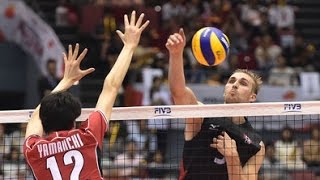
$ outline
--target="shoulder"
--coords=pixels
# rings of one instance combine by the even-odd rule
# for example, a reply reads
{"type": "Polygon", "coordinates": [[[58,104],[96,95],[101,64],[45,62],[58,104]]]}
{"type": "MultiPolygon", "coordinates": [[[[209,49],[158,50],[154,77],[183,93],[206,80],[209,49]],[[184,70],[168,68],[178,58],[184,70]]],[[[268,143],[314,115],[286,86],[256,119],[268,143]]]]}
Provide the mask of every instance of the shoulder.
{"type": "Polygon", "coordinates": [[[104,120],[106,123],[108,119],[106,117],[104,113],[100,110],[95,110],[94,112],[90,113],[88,118],[87,120],[91,121],[100,120],[104,120]]]}
{"type": "Polygon", "coordinates": [[[29,136],[25,139],[24,143],[24,147],[28,149],[32,149],[35,145],[42,141],[44,141],[46,140],[38,135],[37,135],[34,134],[29,136]]]}

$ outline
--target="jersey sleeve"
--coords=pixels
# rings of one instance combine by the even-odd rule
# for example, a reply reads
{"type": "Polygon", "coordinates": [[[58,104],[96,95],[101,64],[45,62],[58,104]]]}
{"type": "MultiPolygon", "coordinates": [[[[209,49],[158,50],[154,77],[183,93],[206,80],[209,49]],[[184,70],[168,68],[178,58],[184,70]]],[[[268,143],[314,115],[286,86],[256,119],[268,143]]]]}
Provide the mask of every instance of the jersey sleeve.
{"type": "Polygon", "coordinates": [[[103,141],[104,135],[108,127],[107,120],[104,114],[100,111],[95,111],[89,115],[88,119],[81,124],[80,129],[83,129],[84,131],[88,131],[91,133],[92,133],[99,143],[100,148],[101,146],[103,141]]]}

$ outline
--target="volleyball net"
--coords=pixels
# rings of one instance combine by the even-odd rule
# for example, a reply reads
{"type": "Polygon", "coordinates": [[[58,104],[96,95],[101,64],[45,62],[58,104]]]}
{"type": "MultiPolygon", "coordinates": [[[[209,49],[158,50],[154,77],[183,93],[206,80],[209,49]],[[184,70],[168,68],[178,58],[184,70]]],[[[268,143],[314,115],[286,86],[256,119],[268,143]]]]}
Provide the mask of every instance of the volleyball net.
{"type": "MultiPolygon", "coordinates": [[[[124,107],[113,108],[109,129],[105,135],[102,153],[102,167],[104,179],[124,179],[128,178],[147,179],[178,179],[180,164],[182,157],[184,145],[184,138],[185,118],[197,118],[234,117],[245,116],[262,139],[265,145],[265,157],[259,173],[259,179],[316,179],[320,172],[320,142],[319,119],[320,102],[314,101],[299,102],[263,103],[228,104],[199,105],[150,106],[124,107]]],[[[0,179],[33,179],[32,174],[24,160],[22,149],[26,125],[33,110],[13,110],[11,111],[0,111],[0,179]]],[[[80,122],[85,120],[94,109],[84,108],[81,115],[76,121],[80,122]]]]}

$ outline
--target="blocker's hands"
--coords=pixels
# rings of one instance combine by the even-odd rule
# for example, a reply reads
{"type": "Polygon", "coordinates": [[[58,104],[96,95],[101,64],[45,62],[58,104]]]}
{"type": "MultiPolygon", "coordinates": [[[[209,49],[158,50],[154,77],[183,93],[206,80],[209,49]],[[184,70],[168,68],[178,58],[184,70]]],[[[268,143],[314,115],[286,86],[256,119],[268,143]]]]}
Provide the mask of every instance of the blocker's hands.
{"type": "Polygon", "coordinates": [[[92,68],[89,68],[85,70],[81,70],[80,68],[80,64],[84,58],[88,50],[86,47],[78,57],[79,49],[79,45],[78,42],[75,46],[74,52],[72,46],[73,45],[69,45],[68,50],[68,56],[64,53],[63,52],[65,68],[64,73],[63,80],[64,80],[73,84],[77,82],[85,76],[91,73],[96,69],[92,68]]]}
{"type": "Polygon", "coordinates": [[[149,20],[147,21],[143,24],[142,23],[144,16],[145,16],[144,13],[141,14],[136,23],[136,11],[132,11],[130,19],[130,23],[127,14],[124,15],[124,18],[125,32],[123,33],[119,30],[116,31],[119,36],[124,44],[124,45],[128,45],[135,48],[138,44],[139,43],[142,31],[148,26],[149,22],[149,20]]]}

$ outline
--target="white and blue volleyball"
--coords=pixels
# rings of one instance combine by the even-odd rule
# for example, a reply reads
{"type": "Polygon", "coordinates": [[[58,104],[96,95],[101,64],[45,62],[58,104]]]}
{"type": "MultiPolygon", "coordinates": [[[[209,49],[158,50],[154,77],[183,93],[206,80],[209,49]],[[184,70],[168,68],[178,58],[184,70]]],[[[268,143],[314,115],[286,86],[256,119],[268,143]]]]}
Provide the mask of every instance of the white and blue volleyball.
{"type": "Polygon", "coordinates": [[[199,63],[208,66],[213,66],[217,65],[221,63],[227,58],[229,51],[230,43],[228,37],[220,30],[216,28],[212,27],[204,27],[197,31],[194,35],[192,39],[192,51],[194,56],[199,63]]]}

